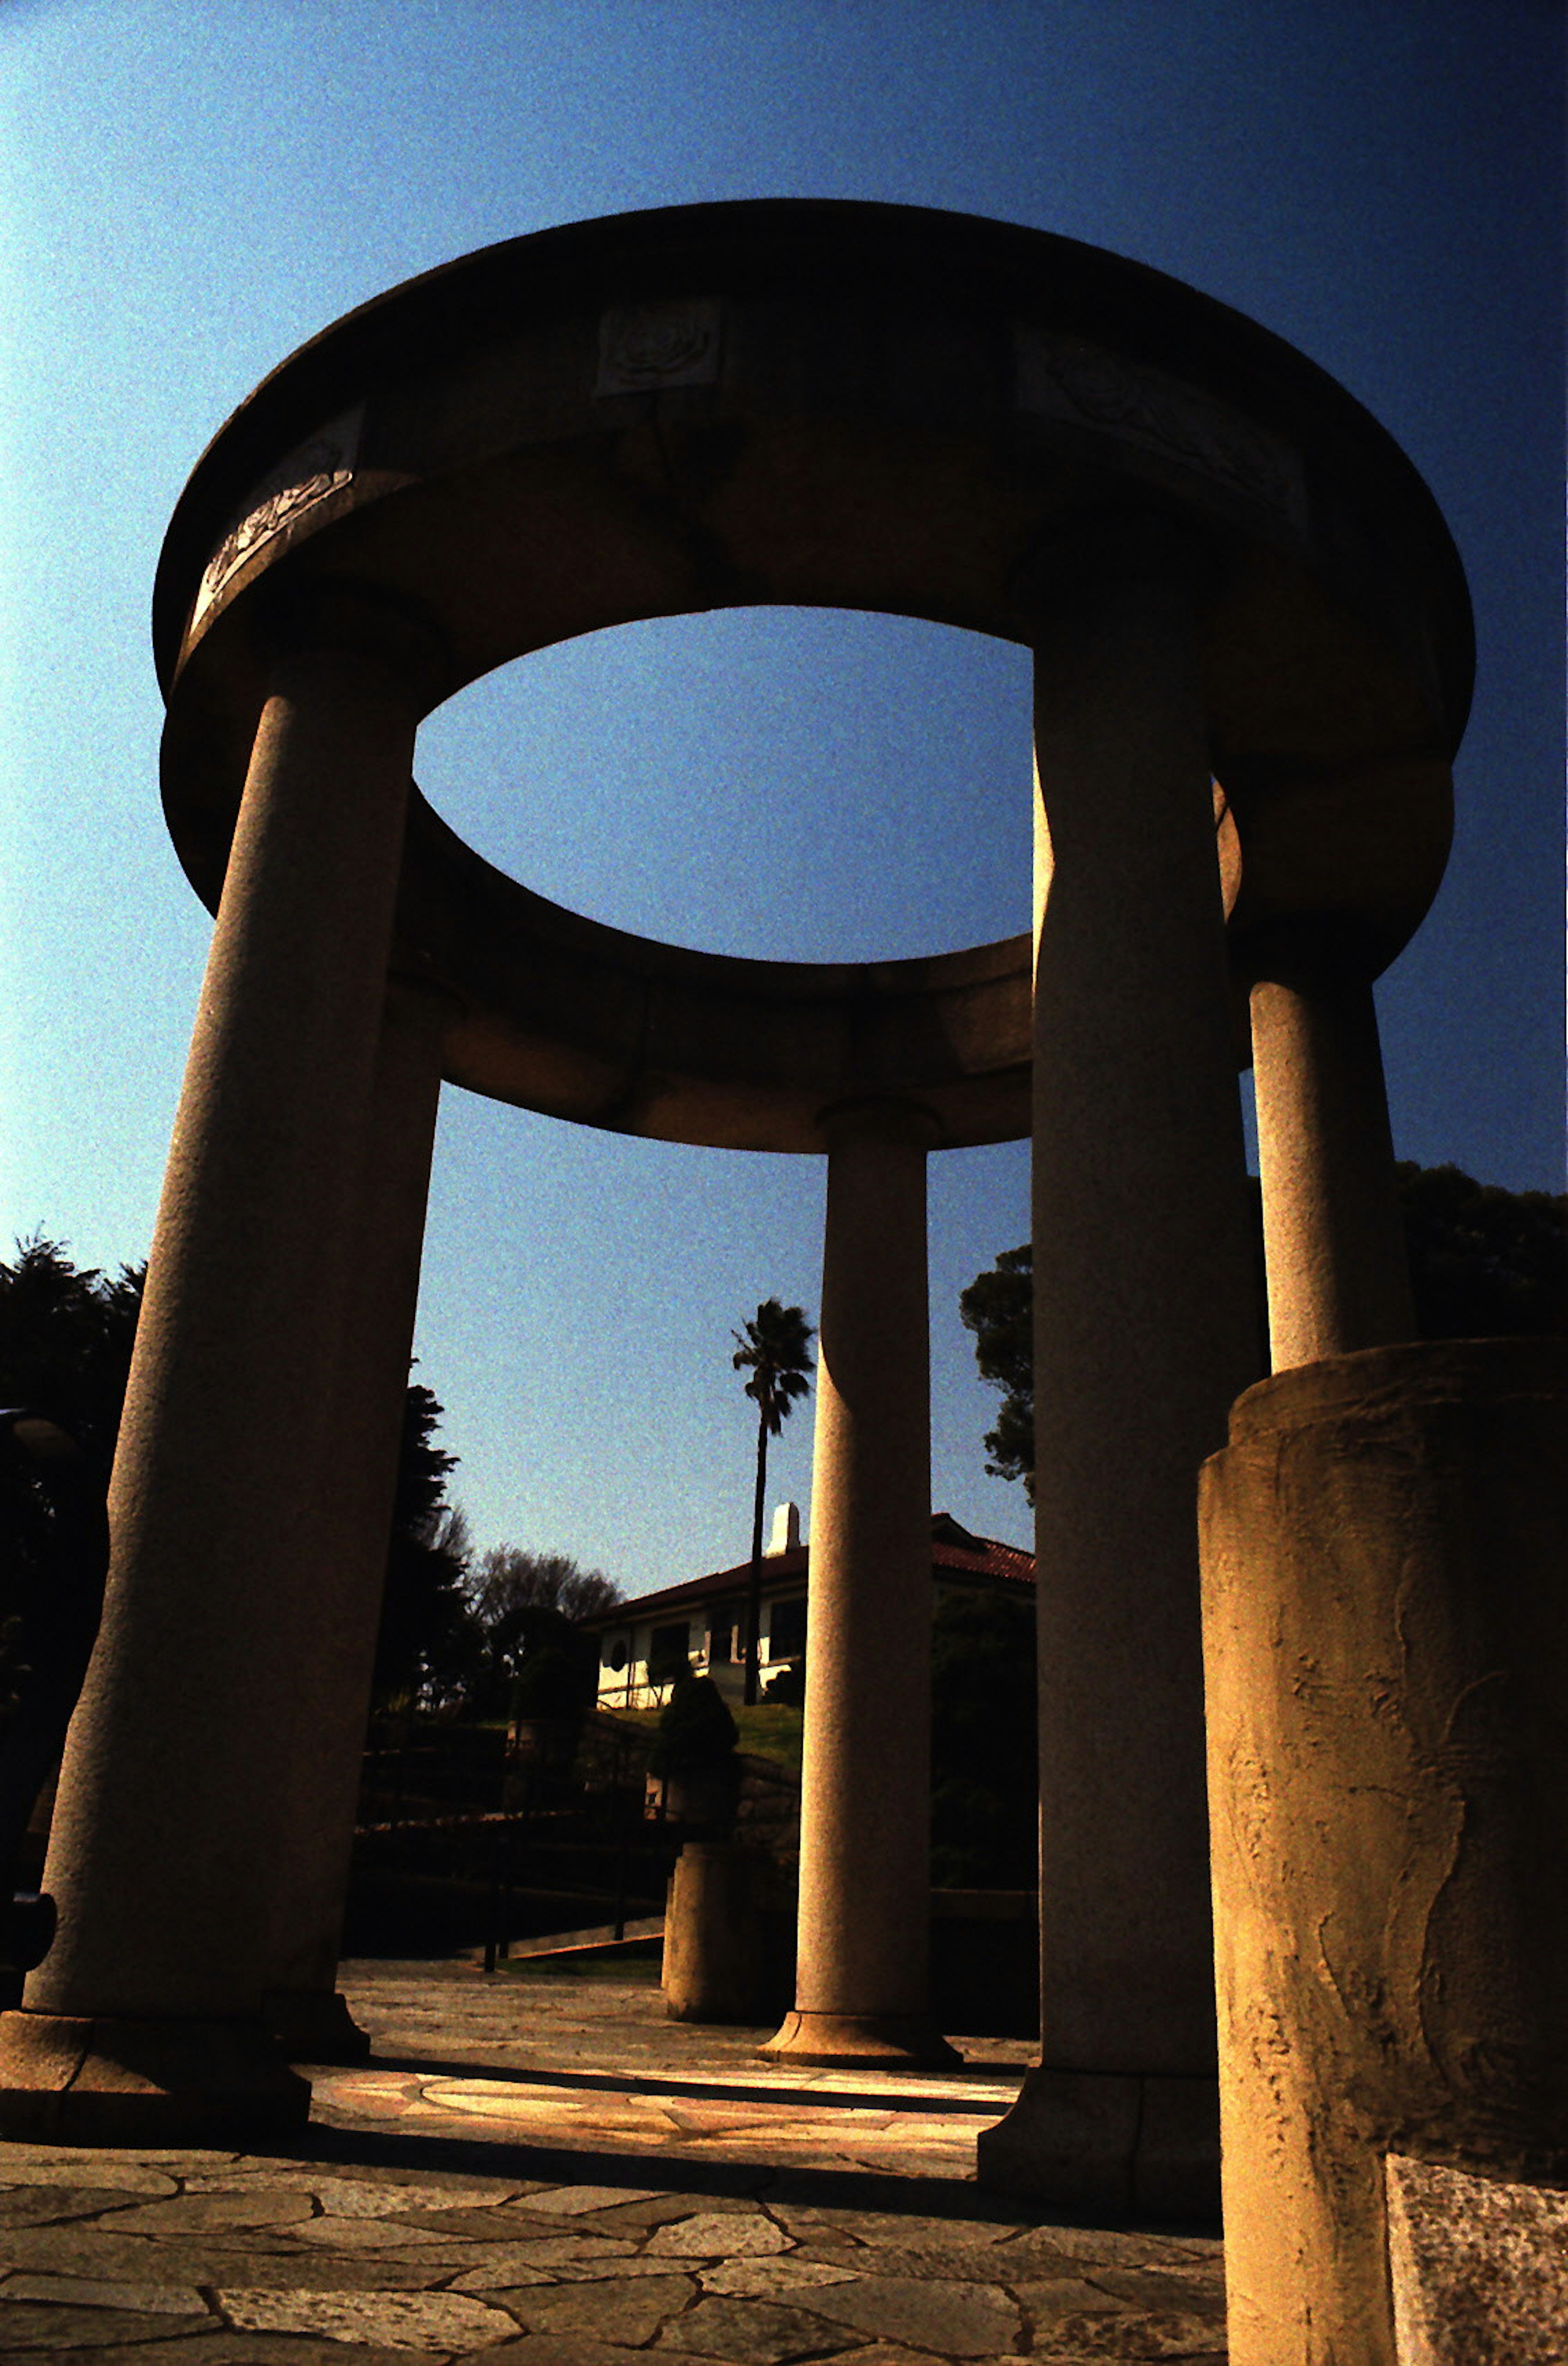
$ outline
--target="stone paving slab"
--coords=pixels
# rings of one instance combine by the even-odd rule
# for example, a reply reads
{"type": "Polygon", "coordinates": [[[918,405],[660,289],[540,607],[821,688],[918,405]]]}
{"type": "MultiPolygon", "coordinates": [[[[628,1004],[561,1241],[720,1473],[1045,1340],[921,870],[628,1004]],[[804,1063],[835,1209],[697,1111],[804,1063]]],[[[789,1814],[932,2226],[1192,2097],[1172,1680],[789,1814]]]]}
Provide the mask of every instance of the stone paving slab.
{"type": "Polygon", "coordinates": [[[1052,2225],[974,2186],[975,2134],[1007,2108],[1024,2066],[1007,2041],[966,2041],[964,2068],[940,2076],[812,2072],[755,2060],[761,2033],[669,2023],[646,1983],[486,1979],[461,1965],[357,1967],[344,1984],[377,2047],[371,2066],[314,2070],[316,2116],[298,2143],[266,2154],[0,2144],[0,2357],[10,2366],[619,2366],[637,2356],[672,2366],[924,2366],[1168,2360],[1224,2366],[1223,2281],[1219,2241],[1150,2230],[1052,2225]]]}

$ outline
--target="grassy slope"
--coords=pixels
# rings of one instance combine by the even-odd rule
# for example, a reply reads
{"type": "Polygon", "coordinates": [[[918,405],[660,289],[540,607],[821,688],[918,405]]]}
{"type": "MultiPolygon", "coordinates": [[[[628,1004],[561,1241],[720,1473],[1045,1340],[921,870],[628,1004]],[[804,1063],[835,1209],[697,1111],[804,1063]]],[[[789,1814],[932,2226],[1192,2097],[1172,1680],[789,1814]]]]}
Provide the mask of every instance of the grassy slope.
{"type": "MultiPolygon", "coordinates": [[[[775,1761],[797,1777],[801,1768],[803,1710],[763,1702],[750,1708],[738,1707],[734,1712],[739,1731],[739,1747],[742,1752],[775,1761]]],[[[618,1720],[647,1729],[650,1735],[656,1729],[660,1712],[656,1710],[615,1711],[618,1720]]]]}

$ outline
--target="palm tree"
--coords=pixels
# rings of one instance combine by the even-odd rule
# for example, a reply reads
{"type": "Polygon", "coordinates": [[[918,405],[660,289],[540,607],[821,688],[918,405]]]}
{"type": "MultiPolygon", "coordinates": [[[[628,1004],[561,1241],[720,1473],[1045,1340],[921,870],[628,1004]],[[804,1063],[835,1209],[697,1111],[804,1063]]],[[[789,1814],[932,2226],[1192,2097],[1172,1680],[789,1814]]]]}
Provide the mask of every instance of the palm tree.
{"type": "Polygon", "coordinates": [[[815,1334],[799,1306],[784,1308],[776,1298],[758,1305],[755,1317],[731,1335],[737,1344],[731,1368],[750,1372],[744,1390],[759,1407],[756,1477],[745,1644],[744,1706],[752,1706],[757,1701],[760,1650],[762,1523],[766,1485],[767,1441],[770,1434],[778,1435],[795,1401],[807,1394],[813,1368],[808,1349],[815,1334]]]}

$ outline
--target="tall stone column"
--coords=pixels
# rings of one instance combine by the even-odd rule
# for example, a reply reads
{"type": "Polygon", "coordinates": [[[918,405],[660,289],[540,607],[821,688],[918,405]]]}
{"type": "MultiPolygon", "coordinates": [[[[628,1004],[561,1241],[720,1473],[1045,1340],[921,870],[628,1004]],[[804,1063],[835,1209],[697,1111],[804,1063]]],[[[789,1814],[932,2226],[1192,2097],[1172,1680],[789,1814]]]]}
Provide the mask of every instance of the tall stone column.
{"type": "Polygon", "coordinates": [[[295,1737],[284,1803],[284,1831],[265,2003],[266,2018],[292,2058],[310,2062],[356,2058],[369,2050],[335,1983],[402,1431],[446,1027],[453,1006],[408,980],[389,986],[374,1081],[356,1227],[320,1487],[319,1564],[323,1616],[314,1648],[297,1670],[295,1737]]]}
{"type": "Polygon", "coordinates": [[[99,1642],[67,1748],[45,1880],[60,1905],[60,1934],[17,2012],[0,2021],[0,2122],[7,2131],[91,2141],[190,2141],[296,2124],[308,2112],[309,2086],[284,2067],[260,2020],[299,1670],[321,1631],[315,1476],[326,1439],[380,1024],[417,716],[433,689],[427,642],[398,616],[346,598],[288,619],[276,647],[229,862],[171,1150],[112,1485],[113,1564],[99,1642]]]}
{"type": "Polygon", "coordinates": [[[910,2067],[955,2058],[929,2017],[931,1575],[929,1313],[925,1160],[936,1129],[925,1111],[901,1103],[866,1102],[831,1112],[815,1433],[795,2008],[763,2051],[813,2063],[910,2067]]]}
{"type": "Polygon", "coordinates": [[[1199,1464],[1224,1436],[1228,1405],[1257,1369],[1241,1127],[1207,737],[1194,649],[1194,592],[1182,554],[1152,533],[1110,532],[1060,576],[1060,595],[1043,608],[1036,651],[1037,840],[1033,1158],[1036,1470],[1041,1753],[1043,2059],[1010,2116],[979,2141],[982,2182],[1069,2206],[1201,2214],[1218,2206],[1218,2129],[1196,1524],[1199,1464]]]}
{"type": "Polygon", "coordinates": [[[1278,963],[1254,984],[1250,997],[1272,1366],[1277,1371],[1362,1348],[1408,1340],[1415,1333],[1414,1307],[1398,1198],[1376,1017],[1370,980],[1323,962],[1278,963]]]}

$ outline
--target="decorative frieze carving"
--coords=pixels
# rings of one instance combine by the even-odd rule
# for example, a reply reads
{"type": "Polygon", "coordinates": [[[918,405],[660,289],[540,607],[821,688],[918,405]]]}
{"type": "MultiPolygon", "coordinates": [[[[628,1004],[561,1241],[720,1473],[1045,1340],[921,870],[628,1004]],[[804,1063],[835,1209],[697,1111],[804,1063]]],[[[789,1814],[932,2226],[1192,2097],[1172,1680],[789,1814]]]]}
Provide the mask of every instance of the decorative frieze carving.
{"type": "Polygon", "coordinates": [[[1300,456],[1291,445],[1215,397],[1155,367],[1126,360],[1079,338],[1019,323],[1015,331],[1017,405],[1021,411],[1100,430],[1197,469],[1301,524],[1304,524],[1304,488],[1300,456]]]}
{"type": "Polygon", "coordinates": [[[197,623],[231,576],[260,546],[297,516],[352,480],[364,416],[363,403],[340,415],[298,446],[248,492],[243,506],[212,556],[201,578],[191,623],[197,623]]]}
{"type": "Polygon", "coordinates": [[[720,361],[721,306],[717,299],[691,299],[613,307],[602,314],[595,397],[647,392],[670,387],[716,384],[720,361]]]}

